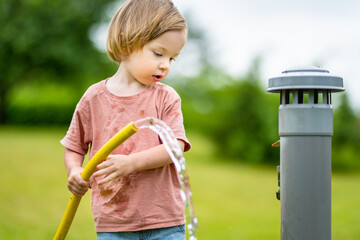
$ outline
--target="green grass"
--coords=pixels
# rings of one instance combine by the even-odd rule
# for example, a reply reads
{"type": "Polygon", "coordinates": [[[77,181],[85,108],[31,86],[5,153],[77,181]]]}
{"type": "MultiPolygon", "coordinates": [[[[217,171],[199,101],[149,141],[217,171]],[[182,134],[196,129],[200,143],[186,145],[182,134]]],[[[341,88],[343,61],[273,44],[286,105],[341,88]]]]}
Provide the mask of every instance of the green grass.
{"type": "MultiPolygon", "coordinates": [[[[67,129],[55,128],[32,128],[10,127],[0,127],[0,239],[32,239],[52,239],[56,231],[64,212],[70,196],[66,186],[67,179],[63,162],[63,147],[58,143],[65,133],[67,129]]],[[[212,144],[200,136],[194,134],[189,136],[193,149],[185,155],[193,193],[195,212],[199,220],[198,239],[207,240],[231,239],[262,240],[280,239],[280,202],[274,197],[277,190],[277,178],[276,167],[257,167],[241,164],[231,163],[214,157],[212,144]]],[[[332,240],[360,240],[360,207],[360,178],[359,174],[338,173],[333,175],[332,184],[332,240]]],[[[96,239],[91,213],[89,193],[82,200],[66,239],[96,239]]]]}

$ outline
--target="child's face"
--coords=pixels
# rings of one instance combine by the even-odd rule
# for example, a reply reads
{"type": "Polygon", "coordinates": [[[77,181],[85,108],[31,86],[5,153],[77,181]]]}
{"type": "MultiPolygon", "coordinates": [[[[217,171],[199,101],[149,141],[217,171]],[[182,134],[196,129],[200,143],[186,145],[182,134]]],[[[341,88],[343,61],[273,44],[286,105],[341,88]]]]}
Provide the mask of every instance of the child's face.
{"type": "Polygon", "coordinates": [[[187,37],[186,30],[173,30],[164,33],[159,37],[147,43],[142,49],[135,51],[129,55],[127,59],[123,62],[121,64],[125,63],[128,72],[133,79],[145,85],[150,85],[156,82],[158,82],[165,78],[169,73],[173,62],[178,55],[185,44],[187,37]]]}

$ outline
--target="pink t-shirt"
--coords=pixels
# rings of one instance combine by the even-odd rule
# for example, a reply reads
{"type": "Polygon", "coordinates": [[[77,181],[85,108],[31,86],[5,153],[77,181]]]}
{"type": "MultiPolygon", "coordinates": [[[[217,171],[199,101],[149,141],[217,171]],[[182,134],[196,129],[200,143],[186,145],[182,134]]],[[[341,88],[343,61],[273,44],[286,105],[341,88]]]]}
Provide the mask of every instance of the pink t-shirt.
{"type": "MultiPolygon", "coordinates": [[[[109,139],[130,122],[146,117],[155,117],[167,123],[177,138],[185,142],[185,151],[190,150],[190,144],[185,135],[180,98],[174,89],[161,83],[155,83],[142,92],[134,96],[120,97],[109,92],[106,86],[106,80],[102,80],[88,89],[77,105],[70,127],[65,137],[61,140],[61,144],[67,148],[83,155],[87,154],[90,147],[89,158],[93,156],[109,139]]],[[[110,191],[100,192],[96,178],[90,178],[92,193],[91,203],[96,231],[101,232],[133,231],[174,226],[185,223],[184,214],[184,204],[180,195],[180,181],[174,163],[159,168],[131,173],[119,180],[117,184],[110,191]]],[[[128,154],[142,151],[161,144],[159,137],[151,129],[142,129],[116,148],[112,154],[128,154]]]]}

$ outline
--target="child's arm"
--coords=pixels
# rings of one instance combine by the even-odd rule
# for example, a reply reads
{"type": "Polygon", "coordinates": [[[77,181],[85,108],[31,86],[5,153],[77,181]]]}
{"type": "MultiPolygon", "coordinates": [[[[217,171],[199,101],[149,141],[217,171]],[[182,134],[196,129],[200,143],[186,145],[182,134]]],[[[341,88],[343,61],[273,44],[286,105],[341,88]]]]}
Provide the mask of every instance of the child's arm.
{"type": "MultiPolygon", "coordinates": [[[[107,160],[97,166],[97,170],[94,174],[95,177],[104,176],[102,180],[98,182],[99,188],[105,190],[110,188],[121,178],[133,172],[157,168],[172,163],[171,159],[163,144],[144,151],[128,155],[110,155],[107,160]]],[[[185,145],[183,141],[179,140],[178,141],[181,149],[184,150],[185,145]]]]}
{"type": "Polygon", "coordinates": [[[89,187],[89,182],[85,181],[80,175],[84,169],[82,166],[84,160],[84,156],[78,153],[66,148],[65,150],[64,157],[65,166],[67,171],[68,179],[68,189],[74,194],[79,196],[83,196],[87,191],[89,187]]]}

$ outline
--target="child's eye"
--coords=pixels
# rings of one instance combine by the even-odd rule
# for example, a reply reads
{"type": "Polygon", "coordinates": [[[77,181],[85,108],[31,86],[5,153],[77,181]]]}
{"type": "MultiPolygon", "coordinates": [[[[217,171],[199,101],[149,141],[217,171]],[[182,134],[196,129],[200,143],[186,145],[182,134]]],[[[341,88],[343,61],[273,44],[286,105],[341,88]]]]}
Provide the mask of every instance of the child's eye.
{"type": "Polygon", "coordinates": [[[161,57],[163,55],[159,52],[155,51],[153,51],[154,55],[158,57],[161,57]]]}
{"type": "Polygon", "coordinates": [[[176,58],[170,58],[171,63],[172,62],[176,61],[176,58]]]}

